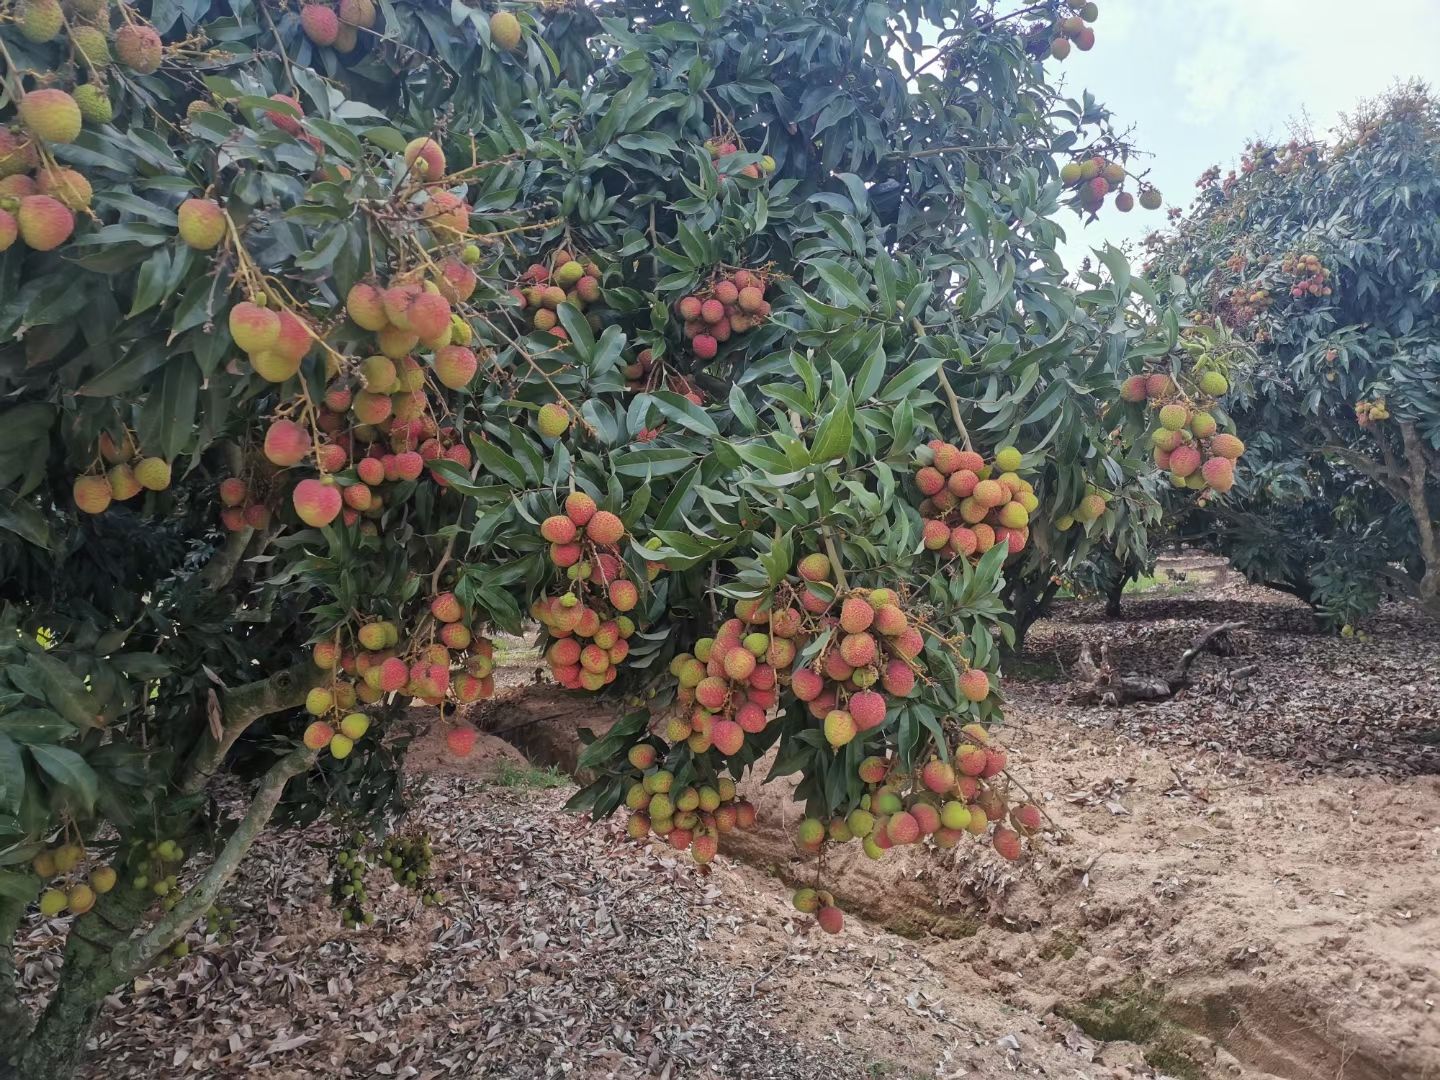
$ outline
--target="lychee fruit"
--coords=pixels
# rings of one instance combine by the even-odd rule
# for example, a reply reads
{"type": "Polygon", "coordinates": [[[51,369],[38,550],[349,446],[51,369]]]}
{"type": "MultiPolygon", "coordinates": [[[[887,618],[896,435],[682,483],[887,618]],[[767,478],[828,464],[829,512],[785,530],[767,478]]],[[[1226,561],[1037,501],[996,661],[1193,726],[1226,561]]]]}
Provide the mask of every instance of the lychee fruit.
{"type": "Polygon", "coordinates": [[[553,439],[558,438],[565,433],[569,426],[570,420],[569,414],[564,407],[556,403],[549,403],[540,408],[537,419],[537,427],[542,436],[553,439]]]}
{"type": "Polygon", "coordinates": [[[171,485],[171,465],[161,457],[144,457],[135,464],[133,470],[135,479],[143,488],[153,491],[164,491],[171,485]]]}
{"type": "Polygon", "coordinates": [[[279,129],[293,135],[301,134],[304,111],[299,101],[292,96],[281,94],[272,94],[269,99],[289,109],[267,109],[264,115],[279,129]]]}
{"type": "Polygon", "coordinates": [[[160,68],[163,57],[163,49],[160,35],[151,27],[143,24],[129,23],[120,28],[115,35],[115,54],[120,63],[142,75],[152,74],[160,68]]]}
{"type": "Polygon", "coordinates": [[[73,211],[84,210],[90,206],[94,190],[88,179],[73,169],[58,167],[43,171],[38,175],[37,190],[39,194],[51,196],[73,211]]]}
{"type": "Polygon", "coordinates": [[[20,237],[27,246],[38,251],[50,251],[64,243],[73,232],[75,225],[74,213],[52,196],[38,194],[22,198],[15,219],[20,237]]]}
{"type": "Polygon", "coordinates": [[[18,108],[19,118],[26,128],[38,138],[46,142],[61,144],[73,142],[80,132],[82,124],[82,116],[77,102],[65,91],[53,88],[46,88],[32,91],[21,98],[18,108]]]}
{"type": "Polygon", "coordinates": [[[506,11],[499,11],[492,14],[489,25],[491,40],[502,49],[513,52],[519,47],[522,37],[521,24],[515,15],[506,11]]]}
{"type": "Polygon", "coordinates": [[[624,524],[618,516],[608,511],[601,510],[596,512],[586,525],[586,535],[594,543],[604,545],[617,543],[624,537],[624,524]]]}
{"type": "Polygon", "coordinates": [[[327,527],[339,514],[342,507],[342,497],[338,488],[328,478],[322,479],[307,478],[299,483],[292,494],[292,501],[299,518],[312,527],[327,527]]]}
{"type": "Polygon", "coordinates": [[[177,212],[180,238],[189,246],[198,250],[210,250],[216,247],[225,236],[227,228],[225,215],[218,203],[211,199],[199,198],[190,198],[182,202],[177,212]]]}
{"type": "Polygon", "coordinates": [[[281,419],[272,423],[267,430],[263,446],[263,453],[270,462],[282,468],[293,467],[305,459],[311,450],[312,442],[309,432],[302,426],[288,419],[281,419]]]}

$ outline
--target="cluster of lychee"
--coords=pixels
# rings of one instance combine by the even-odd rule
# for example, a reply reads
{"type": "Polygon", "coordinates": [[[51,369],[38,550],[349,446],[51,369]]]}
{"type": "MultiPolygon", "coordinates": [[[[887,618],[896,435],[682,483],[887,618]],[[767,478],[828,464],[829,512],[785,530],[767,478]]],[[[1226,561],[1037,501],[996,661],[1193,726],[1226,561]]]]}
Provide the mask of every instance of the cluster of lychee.
{"type": "Polygon", "coordinates": [[[312,43],[322,47],[332,47],[342,53],[350,53],[357,47],[359,31],[373,29],[377,20],[377,10],[374,0],[339,0],[338,7],[333,7],[326,3],[311,2],[302,4],[299,17],[303,32],[312,43]]]}
{"type": "Polygon", "coordinates": [[[647,742],[631,746],[627,758],[637,773],[625,794],[625,804],[631,812],[627,822],[627,834],[634,839],[643,839],[652,833],[663,838],[677,851],[688,850],[697,864],[704,865],[712,861],[718,851],[718,837],[733,830],[752,828],[756,820],[756,808],[748,801],[737,797],[735,783],[730,777],[720,776],[709,782],[675,791],[673,773],[657,766],[657,749],[647,742]]]}
{"type": "Polygon", "coordinates": [[[677,709],[667,720],[663,736],[673,745],[684,741],[694,755],[714,749],[726,757],[741,753],[747,736],[764,732],[786,684],[821,725],[825,739],[836,749],[884,723],[888,709],[886,693],[906,697],[914,688],[925,639],[900,607],[900,597],[891,589],[852,589],[839,596],[830,582],[832,570],[828,557],[815,552],[798,560],[799,583],[782,582],[770,596],[737,600],[733,617],[719,627],[714,637],[697,640],[694,653],[682,652],[672,659],[669,669],[678,682],[677,709]]]}
{"type": "MultiPolygon", "coordinates": [[[[1033,836],[1043,828],[1046,816],[1033,802],[1010,806],[1005,775],[1007,753],[981,724],[967,724],[962,730],[960,743],[947,761],[935,756],[912,775],[899,772],[894,761],[871,755],[860,763],[857,775],[866,788],[852,811],[826,820],[805,817],[796,828],[795,841],[800,850],[817,855],[829,844],[841,844],[859,840],[867,857],[878,860],[892,847],[924,843],[928,839],[936,848],[951,849],[968,836],[987,839],[998,854],[1013,862],[1022,856],[1024,837],[1033,836]]],[[[832,897],[823,890],[806,888],[796,891],[793,905],[802,912],[816,914],[822,929],[835,934],[843,926],[843,918],[832,897]]]]}
{"type": "MultiPolygon", "coordinates": [[[[555,679],[564,688],[597,691],[613,682],[630,649],[629,639],[637,627],[631,615],[641,600],[640,590],[621,554],[626,532],[620,516],[599,508],[590,495],[576,490],[565,498],[562,512],[546,518],[539,527],[540,536],[549,543],[548,558],[557,569],[563,569],[566,584],[562,591],[534,601],[530,613],[544,626],[551,640],[544,653],[555,679]]],[[[651,581],[662,568],[660,563],[646,563],[651,581]]]]}
{"type": "Polygon", "coordinates": [[[113,120],[113,108],[104,79],[109,65],[115,61],[139,76],[158,71],[164,55],[160,35],[128,10],[122,25],[112,33],[109,0],[74,0],[63,7],[59,0],[20,0],[14,11],[15,24],[23,38],[37,45],[66,40],[76,68],[88,72],[89,81],[69,91],[50,84],[22,94],[15,108],[21,129],[0,126],[0,252],[18,240],[37,252],[54,250],[72,236],[76,223],[75,214],[89,210],[93,187],[81,172],[57,165],[43,146],[74,143],[84,124],[103,125],[113,120]]]}
{"type": "Polygon", "coordinates": [[[262,479],[268,482],[269,477],[262,478],[257,469],[249,480],[241,477],[225,477],[218,484],[218,494],[222,507],[220,516],[223,527],[229,532],[238,532],[247,528],[264,529],[269,527],[272,517],[271,508],[261,493],[263,486],[262,479]]]}
{"type": "Polygon", "coordinates": [[[1128,377],[1121,387],[1121,399],[1130,404],[1147,404],[1156,411],[1151,437],[1155,465],[1170,472],[1173,486],[1224,494],[1233,487],[1235,461],[1244,453],[1244,444],[1236,435],[1219,431],[1216,419],[1204,406],[1229,391],[1228,381],[1221,372],[1211,369],[1194,373],[1193,393],[1184,392],[1168,374],[1160,372],[1128,377]]]}
{"type": "Polygon", "coordinates": [[[1109,492],[1104,491],[1092,485],[1087,485],[1086,493],[1080,500],[1074,510],[1057,518],[1054,524],[1059,532],[1068,531],[1077,521],[1085,525],[1095,522],[1102,517],[1114,495],[1109,492]]]}
{"type": "Polygon", "coordinates": [[[1284,256],[1281,265],[1282,271],[1299,279],[1290,289],[1290,295],[1294,298],[1330,296],[1333,290],[1328,283],[1330,272],[1324,268],[1318,257],[1312,254],[1291,255],[1284,256]]]}
{"type": "MultiPolygon", "coordinates": [[[[721,136],[706,140],[705,147],[715,165],[722,183],[732,175],[725,159],[739,152],[740,148],[734,136],[721,136]]],[[[733,175],[737,175],[750,179],[756,179],[773,174],[776,169],[776,162],[771,155],[762,155],[760,162],[747,164],[734,171],[733,175]]]]}
{"type": "Polygon", "coordinates": [[[661,387],[686,398],[697,406],[704,404],[705,396],[694,381],[687,376],[671,371],[663,360],[655,358],[652,350],[647,348],[640,351],[632,362],[624,366],[623,373],[627,381],[627,389],[636,392],[650,391],[661,387]]]}
{"type": "Polygon", "coordinates": [[[999,543],[1007,546],[1011,556],[1023,550],[1028,542],[1031,515],[1040,505],[1031,483],[1019,475],[1024,456],[1013,446],[999,448],[989,463],[977,452],[936,439],[917,449],[915,482],[923,498],[918,507],[923,520],[922,540],[926,549],[952,557],[976,559],[999,543]]]}
{"type": "MultiPolygon", "coordinates": [[[[346,309],[357,325],[376,334],[378,352],[362,358],[326,354],[331,380],[312,418],[316,434],[324,437],[317,445],[306,425],[281,415],[266,431],[264,454],[271,464],[287,469],[313,460],[321,475],[300,480],[291,495],[296,512],[307,525],[324,528],[340,516],[347,525],[380,517],[386,502],[379,485],[415,481],[428,471],[433,482],[444,487],[449,481],[431,464],[441,458],[468,469],[474,460],[458,429],[437,424],[427,391],[428,379],[455,391],[470,385],[480,360],[470,346],[472,328],[451,307],[469,296],[477,284],[474,272],[458,258],[444,259],[434,280],[409,278],[382,287],[361,281],[347,294],[346,309]],[[410,353],[422,345],[431,354],[428,367],[410,353]]],[[[278,384],[295,374],[315,338],[307,324],[286,309],[275,312],[247,300],[231,310],[231,331],[259,375],[278,384]]]]}
{"type": "Polygon", "coordinates": [[[175,839],[154,839],[142,842],[139,838],[132,841],[126,860],[126,869],[131,874],[130,885],[134,890],[152,892],[167,910],[175,906],[181,897],[178,885],[178,874],[187,854],[175,839]]]}
{"type": "Polygon", "coordinates": [[[721,625],[714,637],[697,640],[694,653],[682,652],[673,657],[668,670],[678,680],[677,711],[667,719],[664,736],[670,744],[686,743],[693,754],[702,754],[713,748],[727,757],[740,753],[747,735],[763,732],[779,699],[781,677],[790,669],[803,645],[804,620],[799,609],[788,605],[776,609],[756,599],[740,600],[735,603],[735,616],[721,625]]]}
{"type": "Polygon", "coordinates": [[[158,456],[143,456],[138,450],[134,439],[128,431],[123,431],[118,441],[107,432],[102,432],[98,441],[98,456],[103,465],[97,463],[93,470],[77,477],[72,486],[72,494],[77,508],[88,514],[104,513],[114,501],[126,501],[145,491],[165,491],[170,485],[172,476],[171,463],[158,456]]]}
{"type": "Polygon", "coordinates": [[[1049,49],[1050,55],[1057,60],[1064,60],[1070,53],[1072,45],[1082,51],[1089,51],[1095,45],[1095,31],[1087,23],[1093,23],[1098,17],[1099,12],[1098,5],[1090,0],[1073,0],[1069,5],[1073,14],[1056,19],[1050,29],[1051,37],[1049,49]]]}
{"type": "Polygon", "coordinates": [[[117,872],[113,867],[106,865],[96,866],[82,877],[77,872],[86,855],[82,843],[68,841],[43,850],[33,857],[31,866],[38,878],[51,885],[40,896],[38,903],[41,914],[47,917],[55,917],[67,911],[73,915],[81,915],[93,908],[97,897],[110,891],[117,883],[117,872]],[[68,882],[55,882],[55,878],[71,878],[68,882]]]}
{"type": "Polygon", "coordinates": [[[343,646],[337,637],[315,643],[311,656],[318,669],[333,673],[329,683],[310,689],[304,707],[315,719],[305,731],[304,742],[312,749],[328,748],[334,757],[345,758],[369,728],[369,718],[354,710],[357,703],[372,704],[395,692],[438,706],[448,700],[467,705],[494,695],[494,648],[478,621],[467,621],[465,610],[453,592],[442,592],[429,600],[429,617],[421,620],[404,649],[396,622],[389,619],[367,619],[354,634],[354,646],[343,646]]]}
{"type": "Polygon", "coordinates": [[[716,355],[719,344],[729,340],[732,335],[748,332],[761,325],[771,315],[771,305],[764,297],[770,278],[762,271],[740,269],[717,274],[704,289],[682,298],[677,305],[677,312],[683,320],[683,333],[696,357],[707,361],[716,355]]]}
{"type": "MultiPolygon", "coordinates": [[[[560,324],[558,312],[562,305],[568,305],[583,313],[587,307],[600,303],[603,295],[601,267],[591,259],[583,259],[564,248],[553,251],[548,261],[531,263],[522,274],[519,285],[508,292],[517,301],[520,310],[527,313],[534,331],[547,333],[560,340],[568,340],[568,333],[560,324]]],[[[601,325],[599,315],[592,310],[586,317],[592,330],[598,331],[601,325]]]]}
{"type": "MultiPolygon", "coordinates": [[[[1122,187],[1128,175],[1123,165],[1100,156],[1094,156],[1084,160],[1069,162],[1060,169],[1061,182],[1076,191],[1076,203],[1081,210],[1094,214],[1101,209],[1107,196],[1113,193],[1115,209],[1126,214],[1134,208],[1137,198],[1122,187]]],[[[1141,183],[1138,202],[1146,210],[1157,210],[1162,204],[1162,194],[1154,187],[1141,183]]]]}
{"type": "Polygon", "coordinates": [[[1354,409],[1357,423],[1362,427],[1368,426],[1372,423],[1389,419],[1391,415],[1386,402],[1382,397],[1372,400],[1362,400],[1356,403],[1354,409]]]}

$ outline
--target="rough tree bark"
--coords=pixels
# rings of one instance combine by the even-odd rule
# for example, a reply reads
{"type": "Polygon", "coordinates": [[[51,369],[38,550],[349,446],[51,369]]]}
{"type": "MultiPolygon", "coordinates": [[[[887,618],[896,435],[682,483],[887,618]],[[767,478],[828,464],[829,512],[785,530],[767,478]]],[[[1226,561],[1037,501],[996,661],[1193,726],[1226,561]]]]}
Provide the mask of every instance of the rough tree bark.
{"type": "MultiPolygon", "coordinates": [[[[1100,663],[1096,663],[1090,645],[1083,646],[1075,666],[1076,684],[1072,692],[1072,699],[1083,704],[1122,705],[1138,701],[1154,701],[1168,699],[1190,684],[1189,671],[1196,658],[1207,651],[1222,656],[1234,655],[1229,633],[1244,626],[1244,622],[1227,622],[1211,627],[1198,636],[1166,675],[1149,676],[1132,673],[1123,675],[1117,674],[1110,660],[1107,645],[1102,644],[1100,663]]],[[[1254,672],[1255,665],[1235,668],[1231,673],[1232,678],[1242,678],[1254,672]]]]}
{"type": "Polygon", "coordinates": [[[1428,472],[1426,451],[1413,421],[1400,421],[1405,457],[1406,501],[1416,525],[1419,546],[1425,565],[1425,570],[1417,586],[1419,603],[1430,613],[1440,613],[1440,534],[1430,512],[1426,491],[1428,472]]]}

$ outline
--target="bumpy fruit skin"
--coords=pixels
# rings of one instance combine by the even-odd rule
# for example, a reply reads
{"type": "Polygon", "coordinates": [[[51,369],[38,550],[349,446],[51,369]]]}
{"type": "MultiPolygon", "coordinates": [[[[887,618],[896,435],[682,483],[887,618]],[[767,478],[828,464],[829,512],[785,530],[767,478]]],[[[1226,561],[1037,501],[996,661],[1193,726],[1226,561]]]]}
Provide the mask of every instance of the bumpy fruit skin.
{"type": "Polygon", "coordinates": [[[113,107],[105,88],[97,84],[85,84],[76,87],[73,92],[73,96],[81,112],[84,121],[97,125],[109,124],[113,118],[113,107]]]}
{"type": "Polygon", "coordinates": [[[598,544],[612,544],[617,543],[624,537],[624,525],[620,518],[612,512],[600,510],[596,512],[586,526],[586,533],[589,539],[598,544]]]}
{"type": "Polygon", "coordinates": [[[1183,445],[1178,447],[1170,454],[1169,461],[1170,470],[1174,476],[1184,478],[1195,472],[1201,466],[1201,458],[1199,450],[1192,446],[1183,445]]]}
{"type": "Polygon", "coordinates": [[[134,467],[135,478],[143,488],[153,491],[162,491],[167,489],[171,482],[171,465],[163,459],[156,457],[148,457],[140,460],[134,467]]]}
{"type": "Polygon", "coordinates": [[[323,47],[334,46],[340,29],[339,19],[333,10],[320,4],[306,4],[301,8],[300,19],[304,33],[314,43],[323,47]]]}
{"type": "Polygon", "coordinates": [[[988,676],[983,670],[971,668],[962,674],[959,681],[959,686],[961,693],[968,701],[975,702],[983,701],[990,693],[988,676]]]}
{"type": "Polygon", "coordinates": [[[553,439],[562,436],[569,427],[570,419],[569,414],[564,407],[556,403],[549,403],[540,408],[537,418],[537,427],[542,436],[553,439]]]}
{"type": "Polygon", "coordinates": [[[1215,491],[1221,493],[1227,492],[1234,486],[1234,467],[1232,461],[1223,457],[1212,457],[1204,462],[1201,470],[1201,474],[1206,484],[1215,491]]]}
{"type": "Polygon", "coordinates": [[[177,212],[180,238],[188,245],[197,250],[210,250],[218,246],[226,232],[226,221],[224,213],[218,203],[211,199],[189,198],[181,204],[177,212]]]}
{"type": "Polygon", "coordinates": [[[15,217],[21,240],[29,247],[38,251],[52,251],[68,240],[75,227],[74,213],[58,200],[50,196],[37,194],[23,198],[15,217]]]}
{"type": "Polygon", "coordinates": [[[315,527],[328,526],[339,515],[343,502],[340,490],[332,483],[328,484],[321,480],[308,478],[297,484],[292,496],[293,504],[298,515],[306,524],[315,527]]]}
{"type": "Polygon", "coordinates": [[[344,759],[352,752],[354,744],[350,738],[342,734],[337,733],[330,739],[329,749],[333,757],[337,759],[344,759]]]}
{"type": "Polygon", "coordinates": [[[151,74],[159,69],[164,55],[160,35],[152,27],[136,24],[127,24],[118,30],[115,37],[115,55],[122,64],[143,75],[151,74]]]}
{"type": "Polygon", "coordinates": [[[57,889],[48,889],[41,895],[38,905],[41,915],[48,918],[52,918],[59,915],[65,908],[68,902],[66,893],[57,889]]]}
{"type": "Polygon", "coordinates": [[[1138,375],[1127,378],[1122,384],[1120,391],[1121,400],[1131,403],[1141,403],[1147,400],[1147,381],[1145,376],[1138,375]]]}
{"type": "Polygon", "coordinates": [[[439,594],[432,599],[430,607],[432,615],[442,623],[453,623],[458,621],[463,617],[464,611],[458,600],[453,593],[447,592],[439,594]]]}
{"type": "Polygon", "coordinates": [[[832,905],[820,908],[816,913],[817,923],[824,932],[831,934],[839,934],[843,928],[844,919],[842,910],[832,905]]]}
{"type": "Polygon", "coordinates": [[[76,52],[90,68],[100,68],[108,64],[110,60],[109,44],[104,32],[96,28],[82,25],[72,28],[70,36],[72,45],[76,52]]]}
{"type": "Polygon", "coordinates": [[[1162,426],[1167,430],[1178,431],[1184,428],[1189,420],[1189,414],[1185,406],[1177,404],[1171,404],[1162,407],[1159,413],[1159,419],[1162,426]]]}
{"type": "Polygon", "coordinates": [[[1208,447],[1215,456],[1233,461],[1238,459],[1243,453],[1245,448],[1243,441],[1236,436],[1227,433],[1213,436],[1208,447]]]}
{"type": "Polygon", "coordinates": [[[458,345],[447,345],[436,350],[434,364],[436,375],[439,381],[448,388],[456,390],[463,389],[471,384],[478,367],[478,359],[472,350],[458,345]]]}
{"type": "Polygon", "coordinates": [[[1140,205],[1147,210],[1154,210],[1160,208],[1162,201],[1162,197],[1160,192],[1155,189],[1148,189],[1142,192],[1139,198],[1140,205]]]}
{"type": "Polygon", "coordinates": [[[113,497],[111,486],[105,475],[88,475],[75,478],[72,491],[77,508],[86,513],[93,514],[103,513],[109,506],[113,497]]]}
{"type": "Polygon", "coordinates": [[[64,19],[62,10],[59,0],[26,0],[18,8],[17,13],[20,32],[27,40],[39,44],[53,40],[60,32],[64,19]]]}
{"type": "Polygon", "coordinates": [[[370,725],[369,719],[364,713],[353,712],[346,715],[342,720],[340,726],[341,733],[351,740],[358,740],[366,734],[370,725]]]}
{"type": "Polygon", "coordinates": [[[74,170],[60,167],[46,170],[39,174],[37,188],[39,194],[51,196],[72,211],[79,211],[90,207],[93,194],[93,189],[88,179],[74,170]]]}
{"type": "Polygon", "coordinates": [[[111,891],[117,881],[117,871],[111,866],[101,866],[92,871],[88,878],[91,889],[97,894],[103,895],[111,891]]]}
{"type": "Polygon", "coordinates": [[[298,424],[288,419],[280,419],[271,424],[266,433],[263,445],[264,456],[273,464],[282,468],[293,467],[305,459],[310,451],[312,443],[310,433],[298,424]]]}
{"type": "Polygon", "coordinates": [[[504,11],[493,13],[490,20],[490,33],[492,41],[502,49],[513,52],[519,47],[522,37],[521,25],[514,14],[504,11]]]}
{"type": "Polygon", "coordinates": [[[997,853],[1010,861],[1018,861],[1022,854],[1022,846],[1020,836],[1010,829],[1003,826],[996,829],[991,841],[997,853]]]}

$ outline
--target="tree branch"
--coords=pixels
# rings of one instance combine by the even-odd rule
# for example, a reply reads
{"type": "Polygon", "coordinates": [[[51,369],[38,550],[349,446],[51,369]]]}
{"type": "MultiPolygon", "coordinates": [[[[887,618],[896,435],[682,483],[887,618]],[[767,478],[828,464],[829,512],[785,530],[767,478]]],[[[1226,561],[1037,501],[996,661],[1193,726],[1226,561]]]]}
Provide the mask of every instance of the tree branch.
{"type": "Polygon", "coordinates": [[[147,934],[118,946],[111,952],[111,962],[116,972],[128,979],[146,970],[164,950],[170,947],[198,917],[210,907],[271,818],[285,786],[293,777],[308,770],[315,761],[316,752],[302,747],[294,750],[280,760],[266,773],[244,817],[215,860],[173,909],[155,923],[147,934]]]}
{"type": "Polygon", "coordinates": [[[222,697],[222,733],[218,740],[211,734],[207,735],[184,770],[179,790],[183,794],[193,794],[204,788],[234,743],[254,721],[266,715],[300,706],[309,690],[324,673],[307,658],[264,679],[227,690],[222,697]]]}

